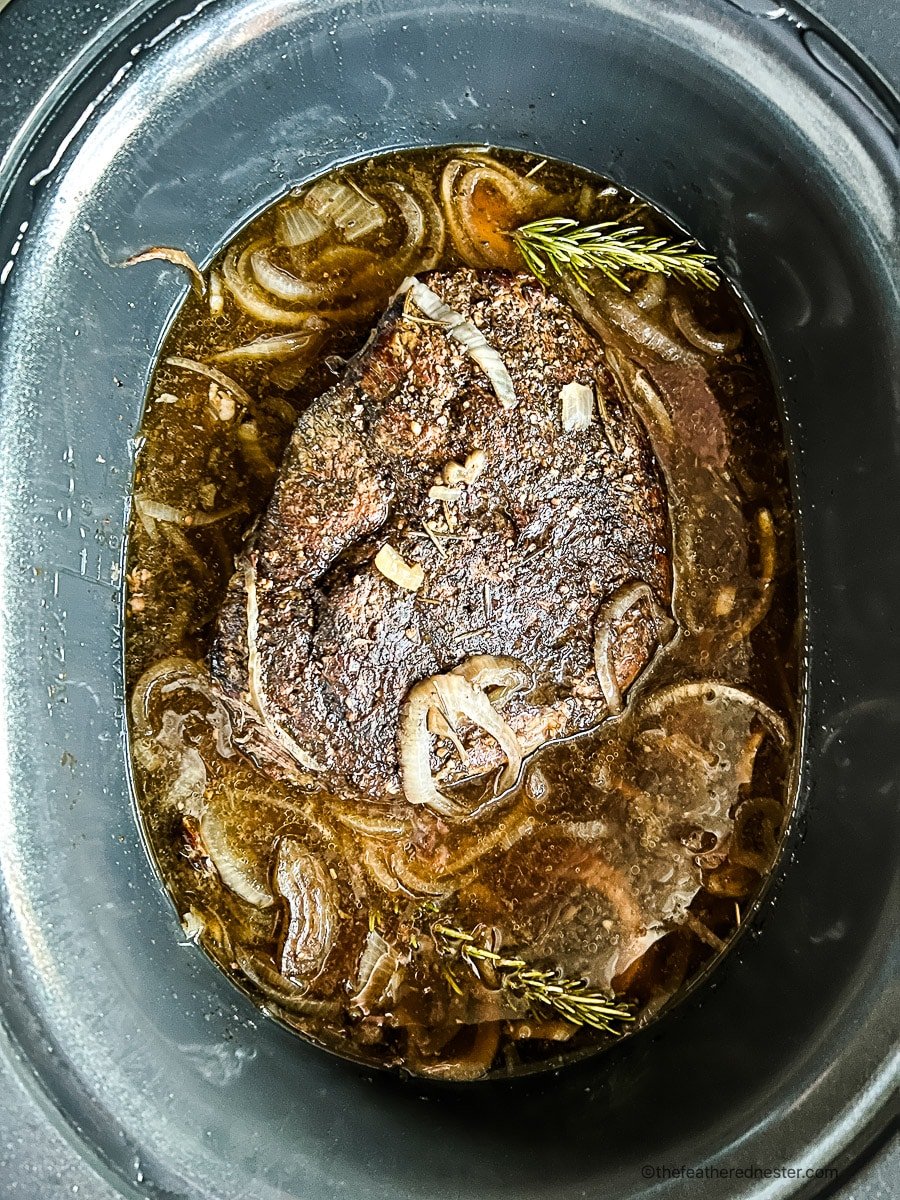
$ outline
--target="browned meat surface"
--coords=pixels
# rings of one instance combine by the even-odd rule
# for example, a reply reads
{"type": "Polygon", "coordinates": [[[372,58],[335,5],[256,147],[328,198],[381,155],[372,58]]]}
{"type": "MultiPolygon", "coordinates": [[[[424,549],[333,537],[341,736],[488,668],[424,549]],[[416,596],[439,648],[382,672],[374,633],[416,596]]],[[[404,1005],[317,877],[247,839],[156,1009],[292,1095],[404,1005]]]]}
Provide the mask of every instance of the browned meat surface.
{"type": "MultiPolygon", "coordinates": [[[[428,274],[422,280],[454,311],[476,325],[509,372],[515,391],[515,404],[503,407],[485,371],[446,328],[427,319],[409,296],[397,298],[342,380],[313,403],[296,424],[272,501],[231,581],[211,655],[211,669],[226,691],[256,709],[295,759],[318,770],[331,790],[379,799],[402,791],[397,734],[415,684],[455,670],[468,682],[453,685],[488,697],[526,753],[542,742],[593,727],[607,716],[610,689],[624,691],[651,658],[666,629],[671,585],[666,496],[648,440],[605,364],[603,346],[566,305],[526,275],[463,269],[428,274]],[[560,390],[572,381],[592,389],[592,420],[585,429],[563,429],[560,390]],[[412,569],[406,587],[383,574],[374,558],[386,544],[412,569]],[[498,675],[479,674],[487,655],[503,658],[511,686],[497,689],[498,675]]],[[[443,786],[505,762],[496,738],[462,712],[446,711],[446,688],[430,704],[431,768],[443,786]]]]}

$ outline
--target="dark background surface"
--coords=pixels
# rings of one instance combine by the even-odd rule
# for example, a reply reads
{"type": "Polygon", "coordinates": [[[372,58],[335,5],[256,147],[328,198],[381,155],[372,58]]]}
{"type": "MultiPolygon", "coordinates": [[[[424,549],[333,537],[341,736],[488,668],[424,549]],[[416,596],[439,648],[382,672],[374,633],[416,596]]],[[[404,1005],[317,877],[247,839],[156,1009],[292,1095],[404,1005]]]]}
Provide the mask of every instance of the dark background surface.
{"type": "MultiPolygon", "coordinates": [[[[0,159],[18,125],[73,52],[91,40],[112,15],[126,11],[129,5],[120,0],[0,0],[0,159]],[[48,51],[46,33],[48,26],[53,28],[53,47],[48,51]]],[[[89,1200],[113,1200],[119,1193],[79,1159],[75,1151],[56,1131],[37,1102],[16,1077],[9,1075],[0,1061],[0,1200],[60,1200],[74,1196],[89,1200]]],[[[895,0],[806,0],[806,6],[840,32],[896,91],[900,80],[900,4],[895,0]]],[[[852,1175],[829,1190],[842,1200],[893,1200],[900,1192],[900,1145],[897,1140],[877,1147],[852,1175]]],[[[698,1185],[698,1194],[715,1195],[716,1184],[698,1185]]],[[[742,7],[747,0],[730,0],[742,7]]]]}

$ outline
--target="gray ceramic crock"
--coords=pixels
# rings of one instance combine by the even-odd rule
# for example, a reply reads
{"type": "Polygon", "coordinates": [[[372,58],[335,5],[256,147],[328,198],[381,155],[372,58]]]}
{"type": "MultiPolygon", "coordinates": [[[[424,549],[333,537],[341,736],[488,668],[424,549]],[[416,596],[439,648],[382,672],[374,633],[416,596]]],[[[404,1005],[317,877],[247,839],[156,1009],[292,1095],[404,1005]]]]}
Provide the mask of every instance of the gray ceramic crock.
{"type": "Polygon", "coordinates": [[[19,134],[0,179],[0,383],[0,1044],[71,1140],[123,1197],[279,1200],[604,1197],[775,1197],[821,1194],[825,1178],[883,1135],[890,1113],[895,1019],[896,827],[894,805],[900,738],[897,330],[899,326],[897,106],[889,94],[799,9],[755,0],[467,0],[431,6],[404,0],[332,4],[319,0],[138,1],[78,57],[19,134]],[[179,948],[180,928],[144,854],[131,805],[122,730],[121,569],[134,443],[153,356],[185,286],[170,270],[115,271],[106,264],[151,243],[182,245],[205,261],[244,221],[290,185],[335,162],[394,146],[482,140],[561,156],[615,177],[659,203],[717,253],[765,328],[792,446],[806,577],[808,697],[799,814],[775,883],[733,955],[667,1019],[603,1057],[555,1075],[508,1084],[439,1089],[370,1074],[317,1052],[259,1016],[194,948],[179,948]],[[702,1184],[678,1168],[715,1170],[702,1184]]]}

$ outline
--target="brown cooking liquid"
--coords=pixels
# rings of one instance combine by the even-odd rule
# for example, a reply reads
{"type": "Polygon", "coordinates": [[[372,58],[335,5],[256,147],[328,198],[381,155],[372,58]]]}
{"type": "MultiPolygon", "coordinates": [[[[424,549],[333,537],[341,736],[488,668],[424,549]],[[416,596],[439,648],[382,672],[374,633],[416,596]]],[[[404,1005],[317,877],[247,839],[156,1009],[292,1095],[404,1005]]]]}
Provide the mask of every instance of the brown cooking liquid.
{"type": "Polygon", "coordinates": [[[589,172],[528,154],[446,149],[385,154],[326,175],[313,222],[295,217],[310,196],[308,186],[265,211],[212,266],[210,294],[186,299],[165,342],[143,423],[128,560],[126,668],[134,703],[131,739],[140,810],[155,860],[187,932],[259,1005],[306,1037],[347,1057],[453,1080],[533,1070],[596,1050],[650,1022],[730,942],[772,866],[791,806],[799,704],[798,584],[785,448],[771,382],[748,315],[725,284],[712,292],[659,277],[625,276],[631,292],[615,292],[598,320],[666,477],[672,529],[676,633],[632,687],[624,713],[593,731],[530,755],[514,792],[472,824],[438,819],[399,800],[370,809],[302,782],[274,782],[243,757],[227,711],[204,669],[215,622],[236,558],[270,497],[294,421],[362,344],[402,277],[432,266],[523,266],[504,230],[548,214],[617,221],[681,241],[681,233],[643,201],[589,172]],[[605,1031],[584,1023],[584,995],[622,1006],[605,1031]],[[305,980],[285,962],[300,938],[325,955],[305,980]],[[304,872],[305,907],[286,903],[278,872],[304,872]],[[222,352],[274,334],[294,338],[245,357],[222,352]],[[425,232],[395,202],[398,182],[417,198],[425,232]],[[305,285],[311,294],[276,295],[253,276],[253,254],[263,251],[263,281],[281,292],[305,285]],[[211,378],[171,358],[211,365],[228,378],[211,378]],[[449,202],[452,212],[443,246],[434,231],[449,202]]]}

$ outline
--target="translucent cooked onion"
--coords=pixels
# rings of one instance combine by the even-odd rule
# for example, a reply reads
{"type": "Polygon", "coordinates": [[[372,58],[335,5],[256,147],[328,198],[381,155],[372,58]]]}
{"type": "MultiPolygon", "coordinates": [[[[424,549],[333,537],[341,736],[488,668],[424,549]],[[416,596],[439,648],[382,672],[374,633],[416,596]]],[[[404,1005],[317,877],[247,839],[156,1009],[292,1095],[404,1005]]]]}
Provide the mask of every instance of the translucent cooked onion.
{"type": "Polygon", "coordinates": [[[654,387],[645,371],[637,369],[632,380],[632,394],[636,401],[638,409],[643,414],[651,413],[652,417],[649,423],[652,428],[657,428],[667,443],[674,439],[674,426],[673,421],[659,391],[654,387]]]}
{"type": "Polygon", "coordinates": [[[275,740],[300,766],[312,771],[320,771],[324,768],[314,757],[302,748],[274,718],[269,711],[264,689],[258,642],[259,617],[255,567],[249,558],[245,558],[242,563],[246,600],[248,688],[251,702],[262,723],[275,740]]]}
{"type": "Polygon", "coordinates": [[[316,318],[310,318],[306,328],[300,331],[283,334],[262,336],[246,343],[213,354],[213,360],[217,362],[248,361],[277,361],[312,355],[321,343],[321,336],[324,323],[316,318]]]}
{"type": "Polygon", "coordinates": [[[237,304],[245,313],[261,323],[296,328],[304,326],[310,315],[308,311],[292,309],[274,304],[268,299],[253,277],[251,269],[251,255],[261,244],[255,243],[239,253],[234,246],[229,250],[222,265],[223,280],[237,304]]]}
{"type": "Polygon", "coordinates": [[[110,264],[126,267],[153,260],[161,260],[182,268],[188,271],[192,280],[192,285],[202,299],[206,294],[206,283],[201,271],[192,258],[183,250],[171,247],[152,247],[131,256],[121,264],[110,264]]]}
{"type": "Polygon", "coordinates": [[[349,242],[357,241],[382,227],[386,219],[383,209],[372,199],[355,186],[351,186],[339,180],[326,179],[314,184],[304,199],[305,207],[318,217],[334,225],[349,242]]]}
{"type": "Polygon", "coordinates": [[[759,877],[758,872],[744,865],[727,863],[706,874],[704,881],[704,887],[713,895],[736,899],[746,896],[757,884],[759,877]]]}
{"type": "Polygon", "coordinates": [[[281,1008],[294,1014],[326,1018],[336,1016],[340,1007],[339,1001],[325,1001],[310,999],[261,955],[253,953],[238,945],[234,952],[236,962],[242,972],[262,995],[276,1002],[281,1008]]]}
{"type": "Polygon", "coordinates": [[[383,815],[354,809],[349,809],[336,814],[337,820],[342,824],[355,831],[369,836],[396,837],[406,836],[409,832],[409,822],[404,816],[388,814],[383,815]]]}
{"type": "Polygon", "coordinates": [[[463,1028],[462,1034],[454,1030],[453,1043],[459,1041],[467,1032],[471,1038],[471,1045],[466,1049],[442,1058],[431,1058],[423,1056],[411,1044],[406,1057],[417,1074],[457,1082],[471,1081],[481,1078],[489,1070],[498,1049],[501,1027],[500,1021],[489,1021],[463,1028]]]}
{"type": "Polygon", "coordinates": [[[326,223],[303,204],[282,205],[279,209],[276,218],[276,235],[281,245],[291,248],[309,246],[319,238],[327,229],[326,223]]]}
{"type": "Polygon", "coordinates": [[[777,560],[777,540],[774,522],[768,509],[760,508],[756,515],[757,535],[759,558],[758,594],[755,601],[743,616],[738,626],[731,631],[723,648],[727,650],[745,640],[767,615],[772,601],[777,560]]]}
{"type": "Polygon", "coordinates": [[[180,811],[193,812],[200,806],[205,791],[208,777],[205,765],[196,747],[189,746],[182,750],[179,757],[177,772],[174,779],[167,789],[166,796],[168,804],[180,811]]]}
{"type": "Polygon", "coordinates": [[[259,874],[246,854],[229,838],[226,828],[209,810],[200,817],[200,831],[203,845],[223,884],[236,895],[249,904],[257,908],[268,908],[275,902],[270,890],[260,882],[259,874]]]}
{"type": "Polygon", "coordinates": [[[520,773],[523,756],[518,738],[492,705],[484,689],[495,683],[502,688],[506,675],[494,675],[486,665],[480,669],[478,686],[474,685],[460,669],[445,675],[432,676],[414,685],[402,706],[398,726],[398,746],[402,780],[407,800],[414,805],[422,805],[446,817],[459,817],[464,813],[458,803],[437,790],[431,770],[431,749],[428,722],[429,713],[434,709],[455,729],[457,718],[467,719],[494,739],[507,757],[507,764],[497,780],[495,794],[503,794],[514,784],[520,773]]]}
{"type": "Polygon", "coordinates": [[[224,309],[224,293],[222,279],[220,272],[214,269],[209,271],[209,305],[210,313],[214,315],[218,315],[222,313],[224,309]]]}
{"type": "Polygon", "coordinates": [[[379,887],[391,894],[395,894],[401,890],[401,886],[396,876],[387,864],[388,849],[383,843],[362,837],[360,847],[362,865],[379,887]]]}
{"type": "Polygon", "coordinates": [[[667,281],[665,276],[661,274],[649,273],[641,287],[633,291],[633,298],[638,307],[646,311],[656,308],[665,299],[667,288],[667,281]]]}
{"type": "Polygon", "coordinates": [[[293,303],[314,304],[322,297],[322,288],[283,269],[272,262],[267,248],[253,249],[250,254],[250,263],[254,279],[264,291],[280,299],[293,303]]]}
{"type": "Polygon", "coordinates": [[[230,518],[246,511],[245,504],[235,504],[214,512],[206,512],[202,510],[183,510],[137,493],[134,497],[135,505],[141,518],[148,517],[152,520],[196,527],[204,527],[230,518]]]}
{"type": "Polygon", "coordinates": [[[396,884],[410,896],[419,899],[424,897],[436,899],[451,895],[457,889],[458,881],[451,884],[447,882],[442,871],[436,873],[432,868],[432,864],[426,864],[417,859],[412,863],[404,852],[395,849],[390,855],[390,873],[396,884]]]}
{"type": "Polygon", "coordinates": [[[424,571],[420,563],[408,563],[389,543],[385,543],[379,550],[374,559],[374,565],[381,574],[387,579],[403,589],[414,592],[421,588],[424,582],[424,571]]]}
{"type": "Polygon", "coordinates": [[[357,987],[363,987],[371,976],[372,971],[380,958],[391,949],[389,944],[380,932],[376,929],[369,929],[357,972],[357,987]]]}
{"type": "Polygon", "coordinates": [[[533,682],[532,673],[520,660],[506,656],[488,655],[472,655],[452,669],[452,674],[459,675],[481,690],[487,690],[492,704],[499,707],[514,693],[529,688],[533,682]]]}
{"type": "Polygon", "coordinates": [[[610,336],[610,324],[640,350],[649,351],[665,361],[686,366],[696,365],[702,361],[694,348],[688,348],[669,334],[655,314],[657,310],[645,311],[636,302],[634,297],[601,280],[596,282],[593,295],[589,295],[574,283],[564,278],[563,285],[569,303],[585,323],[607,342],[610,336]]]}
{"type": "Polygon", "coordinates": [[[333,221],[348,242],[352,243],[362,239],[382,228],[386,220],[384,210],[369,197],[360,192],[355,198],[335,207],[332,214],[333,221]]]}
{"type": "MultiPolygon", "coordinates": [[[[323,307],[324,303],[332,297],[321,290],[313,310],[311,305],[297,309],[275,305],[253,276],[250,255],[266,243],[255,242],[238,256],[234,250],[230,251],[223,264],[223,273],[226,283],[240,307],[249,315],[261,323],[297,329],[308,328],[311,320],[316,319],[336,324],[355,322],[375,312],[383,306],[383,295],[364,296],[338,307],[323,307]]],[[[321,269],[322,262],[310,264],[310,271],[321,269]]],[[[345,286],[357,287],[359,280],[353,280],[345,286]]],[[[344,253],[352,248],[343,246],[344,253]]]]}
{"type": "Polygon", "coordinates": [[[573,381],[563,386],[559,393],[561,404],[561,421],[564,432],[578,432],[587,429],[593,420],[594,408],[594,392],[592,387],[573,381]]]}
{"type": "Polygon", "coordinates": [[[483,370],[488,377],[503,408],[510,409],[516,405],[515,389],[508,371],[499,354],[488,342],[477,327],[447,305],[426,285],[414,278],[408,278],[401,287],[400,294],[407,293],[426,316],[442,325],[483,370]]]}
{"type": "Polygon", "coordinates": [[[441,182],[441,200],[448,230],[456,249],[467,264],[476,267],[496,267],[515,268],[518,264],[517,253],[508,231],[522,221],[529,207],[533,206],[548,195],[541,186],[523,177],[487,156],[450,159],[443,172],[441,182]],[[481,188],[493,189],[499,195],[510,212],[502,222],[493,221],[486,229],[481,215],[476,212],[476,191],[481,188]]]}
{"type": "Polygon", "coordinates": [[[291,391],[301,383],[308,373],[316,358],[306,350],[283,360],[269,372],[268,378],[270,383],[284,391],[291,391]]]}
{"type": "Polygon", "coordinates": [[[404,185],[391,181],[385,185],[385,189],[396,205],[405,224],[404,238],[392,261],[405,272],[413,268],[418,271],[430,270],[437,265],[443,255],[446,232],[445,223],[440,209],[427,188],[417,189],[413,193],[404,185]]]}
{"type": "Polygon", "coordinates": [[[135,736],[152,737],[154,733],[150,718],[151,703],[154,691],[158,688],[167,696],[182,688],[200,692],[207,699],[216,702],[208,678],[202,668],[193,660],[180,656],[168,656],[151,665],[139,678],[134,687],[131,700],[131,716],[135,736]]]}
{"type": "Polygon", "coordinates": [[[683,914],[682,924],[693,932],[698,938],[717,952],[722,951],[727,943],[720,938],[692,913],[688,911],[683,914]]]}
{"type": "Polygon", "coordinates": [[[309,982],[320,974],[334,944],[339,922],[337,887],[323,862],[295,838],[281,838],[278,849],[274,879],[276,889],[288,906],[288,921],[282,952],[282,973],[291,981],[309,982]]]}
{"type": "Polygon", "coordinates": [[[674,623],[660,606],[648,585],[642,582],[633,582],[622,586],[602,606],[597,615],[594,645],[594,662],[598,681],[610,714],[616,715],[623,710],[623,698],[616,675],[613,651],[612,633],[614,627],[634,605],[643,600],[648,605],[657,637],[664,641],[670,637],[674,629],[674,623]]]}
{"type": "Polygon", "coordinates": [[[362,954],[358,971],[357,990],[350,1002],[351,1006],[360,1010],[364,1015],[368,1015],[379,1008],[398,972],[400,961],[397,953],[377,930],[370,930],[362,954]]]}
{"type": "Polygon", "coordinates": [[[248,392],[229,376],[215,367],[183,356],[170,356],[163,360],[166,365],[204,376],[229,392],[248,409],[254,409],[254,403],[248,392]]]}
{"type": "Polygon", "coordinates": [[[685,700],[701,700],[713,703],[736,704],[750,708],[758,714],[784,747],[790,744],[790,734],[785,720],[767,704],[749,692],[717,680],[699,680],[668,685],[650,694],[643,702],[641,708],[642,715],[657,715],[685,700]]]}
{"type": "Polygon", "coordinates": [[[303,198],[304,207],[315,215],[327,221],[331,221],[331,210],[337,205],[346,203],[352,200],[355,194],[352,188],[342,181],[331,178],[325,178],[315,182],[306,192],[303,198]]]}
{"type": "Polygon", "coordinates": [[[681,296],[673,295],[669,301],[669,308],[674,324],[685,339],[698,349],[715,356],[731,353],[738,348],[742,339],[742,333],[740,329],[727,333],[715,333],[705,329],[697,322],[689,305],[681,296]]]}

